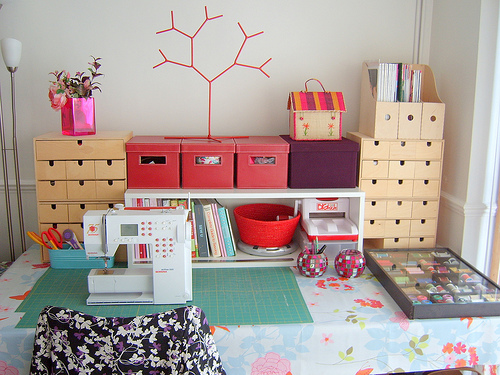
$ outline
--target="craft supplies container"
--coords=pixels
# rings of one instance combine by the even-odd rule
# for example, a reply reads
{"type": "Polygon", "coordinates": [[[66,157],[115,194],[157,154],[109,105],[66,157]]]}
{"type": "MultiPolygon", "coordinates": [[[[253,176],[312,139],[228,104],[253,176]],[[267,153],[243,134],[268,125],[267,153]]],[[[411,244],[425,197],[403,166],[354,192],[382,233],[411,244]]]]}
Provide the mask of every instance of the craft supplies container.
{"type": "Polygon", "coordinates": [[[235,144],[233,138],[221,138],[219,139],[183,139],[181,143],[181,152],[182,160],[181,164],[182,178],[182,187],[185,188],[234,188],[234,164],[235,144]]]}
{"type": "Polygon", "coordinates": [[[338,141],[297,141],[293,140],[287,135],[281,135],[282,138],[290,144],[288,176],[288,183],[290,188],[351,188],[356,187],[357,177],[359,144],[345,138],[338,141]]]}
{"type": "Polygon", "coordinates": [[[288,162],[289,144],[279,136],[252,136],[241,138],[235,138],[236,150],[236,188],[286,188],[288,175],[288,162]]]}
{"type": "Polygon", "coordinates": [[[135,136],[126,143],[128,181],[128,188],[134,189],[147,188],[180,188],[180,149],[181,139],[166,139],[162,136],[135,136]]]}

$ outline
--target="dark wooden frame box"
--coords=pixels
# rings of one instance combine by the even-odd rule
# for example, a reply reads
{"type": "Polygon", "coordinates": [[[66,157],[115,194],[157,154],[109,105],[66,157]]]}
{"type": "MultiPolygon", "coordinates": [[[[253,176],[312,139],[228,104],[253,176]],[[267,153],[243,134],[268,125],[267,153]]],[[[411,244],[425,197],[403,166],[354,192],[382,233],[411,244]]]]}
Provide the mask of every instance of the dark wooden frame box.
{"type": "Polygon", "coordinates": [[[500,286],[479,271],[453,251],[447,248],[434,248],[430,249],[363,249],[368,267],[406,315],[410,319],[500,316],[500,286]]]}

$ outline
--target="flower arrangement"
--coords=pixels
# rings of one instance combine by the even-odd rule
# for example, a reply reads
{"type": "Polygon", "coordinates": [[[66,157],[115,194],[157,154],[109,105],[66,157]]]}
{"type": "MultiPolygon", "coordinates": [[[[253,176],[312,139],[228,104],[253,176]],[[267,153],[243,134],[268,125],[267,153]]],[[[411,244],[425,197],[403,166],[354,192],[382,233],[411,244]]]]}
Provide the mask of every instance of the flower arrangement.
{"type": "Polygon", "coordinates": [[[97,90],[101,91],[99,82],[95,81],[96,78],[103,75],[97,71],[102,66],[99,62],[100,58],[96,58],[92,56],[93,61],[89,62],[90,67],[86,69],[91,73],[87,75],[83,72],[77,72],[74,77],[71,77],[70,73],[64,70],[60,72],[56,71],[49,73],[57,79],[51,82],[48,95],[51,102],[51,107],[57,111],[64,107],[68,98],[91,98],[93,90],[97,90]]]}

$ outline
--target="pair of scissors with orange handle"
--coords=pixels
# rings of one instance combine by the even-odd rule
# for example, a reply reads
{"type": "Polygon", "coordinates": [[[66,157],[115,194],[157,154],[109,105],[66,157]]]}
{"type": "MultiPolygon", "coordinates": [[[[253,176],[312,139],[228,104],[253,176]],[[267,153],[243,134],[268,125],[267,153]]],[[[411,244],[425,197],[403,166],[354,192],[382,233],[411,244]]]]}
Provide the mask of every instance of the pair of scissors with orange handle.
{"type": "Polygon", "coordinates": [[[44,231],[39,235],[31,231],[27,232],[28,236],[32,239],[37,243],[49,249],[62,249],[63,239],[61,233],[56,229],[51,227],[46,231],[44,231]]]}

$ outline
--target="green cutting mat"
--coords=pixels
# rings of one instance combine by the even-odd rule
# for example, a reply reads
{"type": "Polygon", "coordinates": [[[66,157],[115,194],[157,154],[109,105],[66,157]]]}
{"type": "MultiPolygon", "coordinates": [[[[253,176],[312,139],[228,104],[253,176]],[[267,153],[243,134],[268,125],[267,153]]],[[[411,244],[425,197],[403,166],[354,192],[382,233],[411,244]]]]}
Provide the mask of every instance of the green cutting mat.
{"type": "MultiPolygon", "coordinates": [[[[295,323],[312,323],[313,321],[298,286],[293,272],[287,267],[270,267],[268,268],[235,268],[193,269],[193,300],[188,305],[195,305],[203,309],[211,325],[225,326],[232,325],[282,324],[295,323]]],[[[47,305],[69,308],[97,316],[111,317],[115,316],[124,317],[145,315],[163,311],[185,305],[134,305],[86,306],[86,300],[88,296],[87,283],[88,269],[79,270],[49,269],[37,282],[27,297],[15,311],[25,313],[16,328],[34,328],[41,310],[47,305]]]]}

